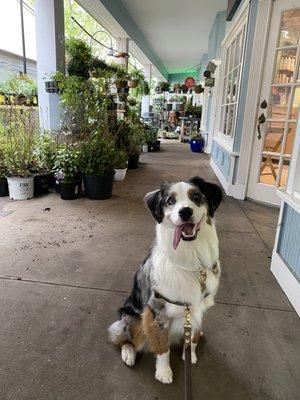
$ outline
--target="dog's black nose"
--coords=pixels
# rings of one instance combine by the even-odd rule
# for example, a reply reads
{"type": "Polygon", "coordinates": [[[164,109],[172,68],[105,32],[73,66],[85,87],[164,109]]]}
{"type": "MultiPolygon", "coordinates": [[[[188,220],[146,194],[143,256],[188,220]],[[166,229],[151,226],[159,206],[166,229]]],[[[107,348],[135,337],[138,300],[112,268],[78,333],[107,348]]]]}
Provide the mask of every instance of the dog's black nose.
{"type": "Polygon", "coordinates": [[[184,221],[188,221],[191,217],[193,214],[193,210],[189,207],[184,207],[179,210],[179,214],[180,218],[184,221]]]}

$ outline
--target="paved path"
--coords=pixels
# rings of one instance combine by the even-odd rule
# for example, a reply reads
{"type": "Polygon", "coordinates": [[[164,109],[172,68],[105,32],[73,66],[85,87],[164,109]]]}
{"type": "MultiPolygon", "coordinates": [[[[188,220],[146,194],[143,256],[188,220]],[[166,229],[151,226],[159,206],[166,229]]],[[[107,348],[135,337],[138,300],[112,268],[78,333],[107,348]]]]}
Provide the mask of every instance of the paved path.
{"type": "MultiPolygon", "coordinates": [[[[106,328],[117,316],[116,310],[121,304],[130,288],[134,272],[147,253],[153,237],[154,221],[141,202],[145,193],[156,188],[161,180],[182,180],[197,174],[212,181],[217,181],[209,165],[207,156],[190,153],[186,145],[170,143],[162,145],[163,151],[142,156],[142,165],[138,170],[129,172],[125,182],[116,185],[113,200],[99,202],[82,199],[72,202],[61,201],[55,193],[29,202],[10,202],[0,198],[0,344],[0,400],[183,400],[183,364],[180,358],[180,349],[174,349],[171,359],[174,373],[174,384],[166,387],[154,380],[154,358],[149,354],[141,356],[132,370],[122,363],[118,351],[107,342],[106,328]]],[[[206,340],[198,349],[199,362],[193,369],[195,400],[231,400],[270,399],[299,400],[299,355],[300,322],[269,270],[270,257],[277,219],[277,209],[227,198],[217,212],[217,217],[223,272],[216,306],[209,311],[204,321],[206,340]]]]}

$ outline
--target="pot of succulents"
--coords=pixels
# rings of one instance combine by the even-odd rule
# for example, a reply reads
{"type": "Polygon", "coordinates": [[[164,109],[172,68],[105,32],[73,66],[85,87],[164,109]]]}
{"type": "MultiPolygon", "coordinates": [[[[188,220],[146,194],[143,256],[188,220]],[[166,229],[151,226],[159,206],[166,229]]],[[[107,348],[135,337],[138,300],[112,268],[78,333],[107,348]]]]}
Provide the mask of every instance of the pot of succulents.
{"type": "Polygon", "coordinates": [[[204,139],[200,132],[199,134],[198,132],[192,134],[192,137],[190,141],[190,148],[192,152],[201,153],[203,152],[204,146],[204,139]]]}
{"type": "Polygon", "coordinates": [[[84,186],[86,195],[89,199],[102,200],[112,198],[113,182],[115,173],[114,166],[116,155],[115,143],[113,139],[104,135],[103,129],[97,129],[99,130],[90,134],[82,141],[80,151],[80,168],[83,175],[84,186]]]}
{"type": "Polygon", "coordinates": [[[54,168],[55,159],[57,147],[57,144],[53,134],[45,132],[38,137],[34,153],[34,159],[33,164],[30,170],[34,175],[34,196],[41,195],[48,193],[50,188],[55,188],[55,179],[53,170],[54,168]]]}
{"type": "Polygon", "coordinates": [[[123,181],[125,178],[127,170],[127,162],[128,158],[126,152],[123,150],[116,150],[116,154],[114,163],[115,167],[114,169],[115,171],[114,181],[123,181]]]}
{"type": "Polygon", "coordinates": [[[32,116],[32,111],[27,106],[22,107],[11,105],[8,110],[5,129],[5,133],[2,137],[1,142],[2,142],[3,160],[4,165],[7,171],[7,179],[10,198],[16,200],[26,200],[34,197],[34,180],[32,175],[29,170],[29,167],[32,163],[34,156],[34,151],[38,128],[37,123],[32,116]]]}
{"type": "Polygon", "coordinates": [[[60,146],[57,150],[55,157],[54,167],[55,175],[58,185],[58,192],[60,193],[61,199],[66,200],[73,200],[77,198],[81,191],[81,177],[79,171],[79,151],[76,147],[69,145],[64,144],[60,146]]]}

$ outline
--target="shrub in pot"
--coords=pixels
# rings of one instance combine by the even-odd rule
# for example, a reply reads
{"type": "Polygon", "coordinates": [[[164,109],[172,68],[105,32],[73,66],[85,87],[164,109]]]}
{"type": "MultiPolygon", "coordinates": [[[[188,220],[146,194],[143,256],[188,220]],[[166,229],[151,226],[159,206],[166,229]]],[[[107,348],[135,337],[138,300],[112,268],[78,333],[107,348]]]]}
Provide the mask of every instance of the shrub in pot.
{"type": "Polygon", "coordinates": [[[57,144],[53,134],[45,132],[38,136],[34,153],[34,160],[30,170],[34,175],[34,195],[40,195],[48,193],[50,188],[53,188],[55,185],[55,180],[53,171],[54,169],[55,159],[57,148],[57,144]]]}
{"type": "Polygon", "coordinates": [[[114,181],[123,181],[125,178],[127,170],[127,160],[128,158],[126,152],[122,150],[116,150],[116,153],[114,163],[114,168],[115,172],[114,181]]]}
{"type": "Polygon", "coordinates": [[[54,165],[55,176],[57,180],[58,184],[58,190],[62,200],[73,200],[77,198],[80,193],[81,189],[81,177],[79,171],[79,151],[76,147],[69,145],[61,145],[58,149],[56,153],[54,165]]]}
{"type": "Polygon", "coordinates": [[[128,169],[137,169],[139,164],[139,160],[141,149],[141,145],[144,140],[144,128],[141,123],[132,124],[134,123],[130,124],[130,132],[128,140],[127,150],[128,158],[128,169]]]}
{"type": "Polygon", "coordinates": [[[182,84],[181,87],[181,89],[183,93],[187,93],[188,91],[188,87],[184,84],[182,84]]]}
{"type": "Polygon", "coordinates": [[[2,146],[1,133],[0,134],[0,197],[8,196],[8,185],[6,175],[7,175],[7,171],[6,167],[4,163],[4,155],[2,146]]]}
{"type": "Polygon", "coordinates": [[[114,168],[114,163],[116,155],[115,143],[112,138],[104,136],[102,129],[99,129],[86,137],[81,144],[80,153],[80,167],[83,177],[85,192],[88,198],[98,200],[111,198],[112,194],[113,186],[113,181],[115,173],[114,168]]]}
{"type": "Polygon", "coordinates": [[[33,198],[34,194],[34,190],[33,177],[28,168],[32,163],[34,156],[34,151],[38,129],[38,122],[33,113],[30,107],[20,107],[11,105],[6,111],[6,123],[5,134],[2,138],[3,160],[4,165],[7,171],[7,178],[10,198],[16,200],[24,200],[33,198]]]}
{"type": "Polygon", "coordinates": [[[117,89],[119,89],[127,87],[128,74],[124,66],[120,64],[116,63],[111,63],[109,67],[113,70],[115,79],[114,84],[116,85],[117,89]]]}

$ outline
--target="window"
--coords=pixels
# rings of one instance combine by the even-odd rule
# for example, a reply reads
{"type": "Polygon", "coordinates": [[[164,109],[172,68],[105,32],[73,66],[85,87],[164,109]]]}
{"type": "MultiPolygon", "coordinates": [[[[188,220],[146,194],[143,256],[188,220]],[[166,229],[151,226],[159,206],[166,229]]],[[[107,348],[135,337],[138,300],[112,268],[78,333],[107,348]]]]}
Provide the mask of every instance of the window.
{"type": "Polygon", "coordinates": [[[237,31],[231,41],[224,46],[224,72],[222,98],[220,109],[221,113],[220,132],[230,138],[232,138],[234,134],[235,123],[236,119],[237,107],[241,73],[244,43],[245,29],[245,23],[244,22],[237,31]]]}

